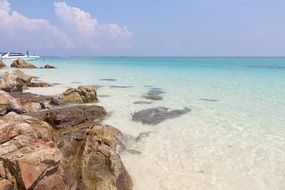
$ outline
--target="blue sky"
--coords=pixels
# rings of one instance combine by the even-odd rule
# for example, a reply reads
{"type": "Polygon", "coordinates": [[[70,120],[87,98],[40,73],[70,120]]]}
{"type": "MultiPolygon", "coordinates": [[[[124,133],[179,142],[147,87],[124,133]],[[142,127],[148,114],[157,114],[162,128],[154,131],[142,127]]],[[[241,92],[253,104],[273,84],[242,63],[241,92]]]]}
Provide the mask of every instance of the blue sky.
{"type": "Polygon", "coordinates": [[[75,0],[57,1],[47,0],[43,1],[35,0],[0,0],[0,33],[1,37],[0,50],[11,50],[24,51],[28,49],[38,54],[45,55],[110,55],[155,56],[285,56],[285,0],[279,0],[148,0],[139,1],[129,0],[75,0]]]}

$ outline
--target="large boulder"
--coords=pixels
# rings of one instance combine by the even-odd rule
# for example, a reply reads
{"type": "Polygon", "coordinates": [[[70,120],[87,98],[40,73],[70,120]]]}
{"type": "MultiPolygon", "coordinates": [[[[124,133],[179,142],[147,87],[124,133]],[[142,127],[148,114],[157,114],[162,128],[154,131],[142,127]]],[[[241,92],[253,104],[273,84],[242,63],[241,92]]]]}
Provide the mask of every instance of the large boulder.
{"type": "Polygon", "coordinates": [[[5,115],[7,113],[12,111],[18,113],[25,113],[26,111],[24,107],[14,98],[11,96],[6,92],[2,90],[0,90],[0,115],[5,115]]]}
{"type": "Polygon", "coordinates": [[[98,102],[97,94],[95,88],[90,87],[86,86],[80,86],[77,88],[70,88],[65,91],[60,97],[61,97],[62,101],[72,103],[93,103],[98,102]]]}
{"type": "Polygon", "coordinates": [[[6,72],[5,72],[0,75],[0,89],[1,89],[8,92],[21,92],[26,84],[32,83],[31,82],[34,77],[32,76],[27,75],[21,71],[19,70],[11,70],[6,72]]]}
{"type": "Polygon", "coordinates": [[[18,115],[12,112],[0,118],[0,182],[8,188],[17,190],[38,189],[36,190],[47,189],[63,190],[67,189],[61,172],[60,163],[62,156],[61,151],[57,148],[52,140],[52,127],[47,123],[25,115],[18,115]]]}
{"type": "Polygon", "coordinates": [[[0,69],[6,67],[6,66],[2,60],[0,60],[0,69]]]}
{"type": "Polygon", "coordinates": [[[60,141],[63,158],[61,165],[64,171],[64,176],[68,189],[106,190],[132,190],[132,181],[121,160],[119,154],[119,150],[121,149],[122,145],[119,139],[121,132],[118,130],[110,126],[91,126],[83,128],[84,125],[80,125],[71,131],[64,131],[60,138],[58,138],[60,141]]]}
{"type": "Polygon", "coordinates": [[[14,61],[11,65],[11,67],[20,68],[37,68],[35,65],[28,63],[23,59],[18,59],[14,61]]]}

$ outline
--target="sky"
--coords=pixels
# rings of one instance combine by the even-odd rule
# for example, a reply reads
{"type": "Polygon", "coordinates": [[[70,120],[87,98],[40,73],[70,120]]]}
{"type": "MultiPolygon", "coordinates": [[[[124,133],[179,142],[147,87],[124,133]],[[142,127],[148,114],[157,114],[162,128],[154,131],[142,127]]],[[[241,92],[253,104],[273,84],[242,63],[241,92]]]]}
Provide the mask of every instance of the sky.
{"type": "Polygon", "coordinates": [[[141,1],[131,0],[68,0],[62,1],[46,0],[42,1],[36,0],[0,0],[0,51],[18,51],[23,52],[27,50],[38,55],[89,56],[285,56],[285,0],[145,0],[141,1]]]}

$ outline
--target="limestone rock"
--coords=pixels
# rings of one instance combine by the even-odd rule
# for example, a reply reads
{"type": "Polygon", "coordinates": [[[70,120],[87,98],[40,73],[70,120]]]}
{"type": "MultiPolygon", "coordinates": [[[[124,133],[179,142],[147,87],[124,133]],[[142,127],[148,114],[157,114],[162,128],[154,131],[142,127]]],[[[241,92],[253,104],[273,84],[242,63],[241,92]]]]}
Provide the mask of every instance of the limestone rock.
{"type": "Polygon", "coordinates": [[[80,86],[77,88],[71,88],[66,90],[61,96],[62,101],[66,102],[75,103],[93,103],[98,102],[97,94],[95,89],[91,87],[84,86],[80,86]]]}
{"type": "Polygon", "coordinates": [[[28,63],[23,59],[18,59],[14,61],[11,65],[11,67],[20,68],[38,68],[32,64],[28,63]]]}

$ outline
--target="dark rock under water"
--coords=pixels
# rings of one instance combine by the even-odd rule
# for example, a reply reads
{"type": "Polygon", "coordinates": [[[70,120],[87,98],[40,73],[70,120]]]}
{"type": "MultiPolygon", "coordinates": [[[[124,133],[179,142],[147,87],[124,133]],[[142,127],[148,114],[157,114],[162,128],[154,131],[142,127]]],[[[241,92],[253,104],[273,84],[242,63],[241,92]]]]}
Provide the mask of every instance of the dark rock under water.
{"type": "Polygon", "coordinates": [[[186,107],[180,110],[171,110],[170,108],[162,107],[158,107],[156,108],[151,108],[136,112],[132,115],[132,121],[139,122],[149,125],[156,125],[168,119],[173,119],[181,116],[190,112],[192,110],[186,107]]]}
{"type": "Polygon", "coordinates": [[[125,86],[121,85],[123,86],[117,85],[111,85],[110,88],[123,88],[121,89],[128,88],[132,88],[134,86],[125,86]]]}
{"type": "Polygon", "coordinates": [[[158,101],[156,100],[161,100],[164,98],[160,95],[165,94],[165,90],[164,92],[161,88],[151,88],[147,93],[142,96],[144,99],[158,101]]]}
{"type": "Polygon", "coordinates": [[[215,99],[211,99],[204,98],[200,99],[201,101],[214,102],[218,102],[220,100],[215,99]]]}
{"type": "Polygon", "coordinates": [[[140,105],[152,104],[152,101],[136,101],[132,103],[140,105]]]}
{"type": "Polygon", "coordinates": [[[117,80],[118,79],[106,78],[104,79],[99,79],[102,81],[108,81],[113,82],[117,80]]]}

